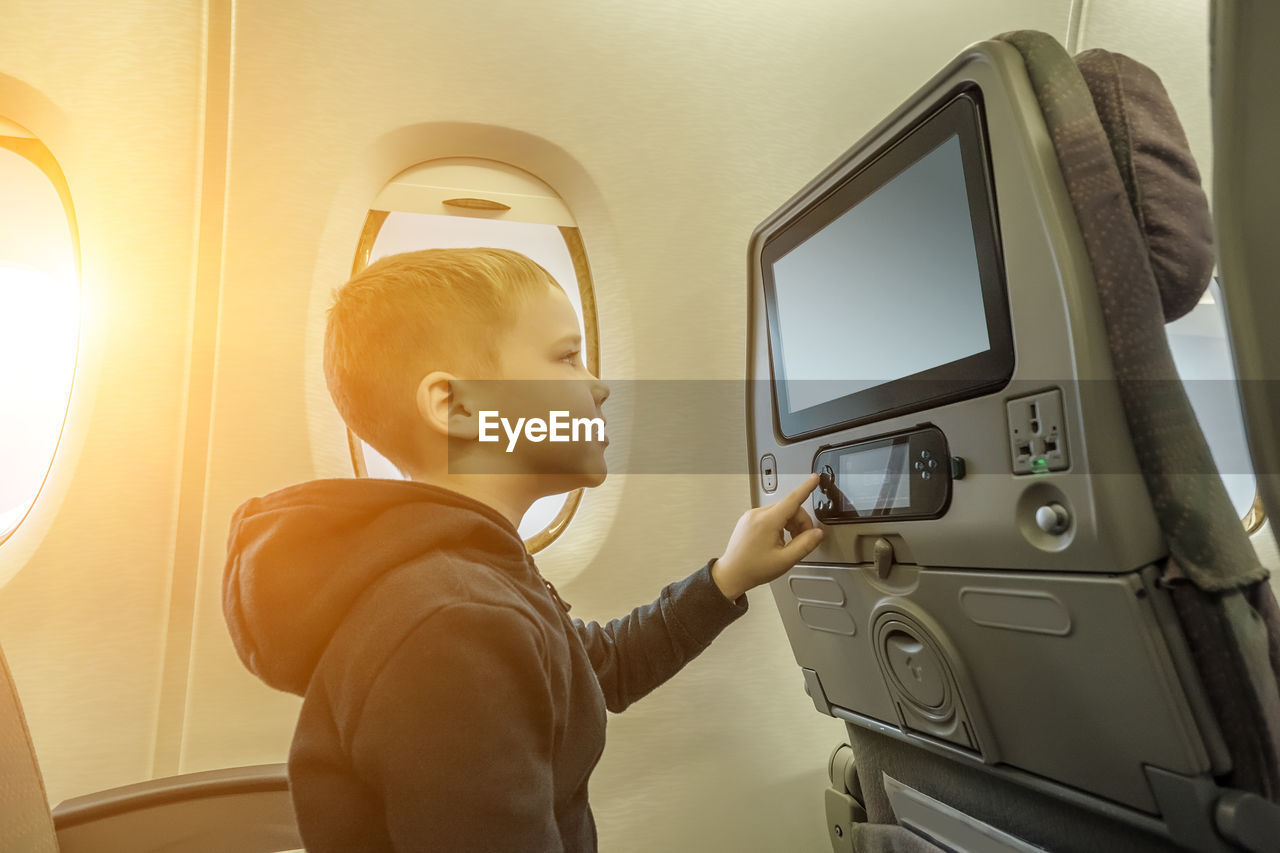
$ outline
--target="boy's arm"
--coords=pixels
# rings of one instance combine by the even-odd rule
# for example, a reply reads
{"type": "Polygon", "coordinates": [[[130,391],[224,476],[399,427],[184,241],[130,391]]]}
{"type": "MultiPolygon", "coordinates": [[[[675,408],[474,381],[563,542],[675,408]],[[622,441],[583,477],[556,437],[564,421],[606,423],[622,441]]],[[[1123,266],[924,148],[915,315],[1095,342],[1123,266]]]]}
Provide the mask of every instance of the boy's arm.
{"type": "Polygon", "coordinates": [[[618,713],[669,679],[698,654],[729,624],[747,612],[748,606],[745,593],[731,602],[714,582],[711,571],[713,560],[683,580],[666,586],[654,602],[634,609],[630,614],[602,626],[596,622],[585,623],[579,619],[572,620],[586,649],[603,691],[608,709],[618,713]]]}
{"type": "Polygon", "coordinates": [[[396,850],[493,851],[507,849],[562,851],[564,846],[554,817],[552,767],[553,707],[540,636],[530,619],[511,609],[471,602],[444,607],[415,628],[385,663],[370,690],[351,741],[351,756],[358,775],[377,792],[384,804],[388,833],[396,850]]]}
{"type": "Polygon", "coordinates": [[[658,600],[604,626],[573,620],[598,677],[609,709],[618,713],[675,674],[710,643],[728,624],[747,611],[746,591],[780,577],[819,544],[823,536],[802,505],[818,483],[818,475],[812,473],[797,488],[770,505],[750,509],[740,517],[723,554],[684,580],[664,588],[658,600]],[[784,530],[792,535],[790,541],[785,541],[784,530]]]}

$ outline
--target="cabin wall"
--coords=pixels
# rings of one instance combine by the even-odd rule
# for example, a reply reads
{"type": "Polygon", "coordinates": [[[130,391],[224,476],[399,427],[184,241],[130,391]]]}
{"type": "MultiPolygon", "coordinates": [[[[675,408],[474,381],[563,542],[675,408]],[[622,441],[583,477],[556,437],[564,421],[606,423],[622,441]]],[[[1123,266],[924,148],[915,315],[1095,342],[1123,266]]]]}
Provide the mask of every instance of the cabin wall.
{"type": "MultiPolygon", "coordinates": [[[[52,801],[156,775],[285,760],[300,700],[266,688],[243,668],[230,644],[219,599],[229,517],[242,500],[306,479],[351,475],[344,428],[327,396],[319,363],[329,293],[346,279],[371,198],[396,172],[434,156],[471,155],[502,160],[537,174],[564,196],[581,226],[596,288],[606,379],[742,379],[745,347],[746,242],[754,227],[968,44],[1006,30],[1028,28],[1137,55],[1164,74],[1204,163],[1208,163],[1207,73],[1176,50],[1206,51],[1205,4],[1053,2],[774,3],[446,3],[246,2],[74,4],[10,0],[0,38],[0,113],[38,133],[61,160],[78,207],[89,312],[68,427],[46,494],[16,537],[0,549],[0,570],[22,568],[0,591],[0,637],[22,693],[52,801]]],[[[817,714],[806,696],[768,589],[750,592],[751,611],[673,681],[609,723],[609,744],[591,787],[603,850],[827,850],[822,804],[827,758],[844,727],[817,714]]],[[[581,618],[604,621],[625,612],[719,553],[748,501],[746,476],[620,474],[587,495],[569,531],[537,560],[581,618]]],[[[741,411],[704,427],[746,459],[741,411]]],[[[611,431],[654,429],[669,413],[629,410],[617,425],[607,403],[611,431]]],[[[626,471],[626,447],[614,442],[610,464],[626,471]]]]}
{"type": "Polygon", "coordinates": [[[70,407],[56,460],[32,513],[0,550],[0,642],[14,672],[53,803],[66,797],[150,777],[175,544],[188,384],[202,111],[202,5],[185,0],[160,4],[130,0],[104,5],[54,0],[5,3],[0,34],[0,113],[39,136],[62,164],[79,223],[84,307],[79,351],[70,407]]]}

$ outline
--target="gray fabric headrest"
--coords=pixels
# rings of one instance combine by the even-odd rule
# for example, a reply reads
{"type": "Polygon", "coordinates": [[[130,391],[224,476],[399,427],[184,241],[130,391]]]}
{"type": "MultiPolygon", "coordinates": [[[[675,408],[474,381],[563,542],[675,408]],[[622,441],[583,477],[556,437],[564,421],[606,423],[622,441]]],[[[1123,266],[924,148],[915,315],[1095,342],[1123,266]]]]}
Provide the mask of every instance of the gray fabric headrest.
{"type": "Polygon", "coordinates": [[[1158,76],[1150,69],[1127,56],[1096,48],[1078,54],[1074,59],[1085,80],[1117,161],[1135,217],[1144,237],[1161,298],[1166,323],[1188,313],[1195,306],[1209,283],[1215,260],[1210,212],[1198,171],[1176,113],[1158,76]]]}

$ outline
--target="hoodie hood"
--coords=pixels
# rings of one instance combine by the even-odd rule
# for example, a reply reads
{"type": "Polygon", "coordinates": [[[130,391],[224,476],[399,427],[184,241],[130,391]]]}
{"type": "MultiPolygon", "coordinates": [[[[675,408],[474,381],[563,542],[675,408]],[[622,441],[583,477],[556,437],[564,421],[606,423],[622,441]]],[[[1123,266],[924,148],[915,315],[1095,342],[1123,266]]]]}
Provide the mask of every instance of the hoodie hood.
{"type": "Polygon", "coordinates": [[[223,610],[235,648],[246,667],[271,687],[303,696],[319,661],[342,620],[360,596],[392,568],[444,551],[520,575],[536,573],[515,527],[492,507],[453,491],[420,482],[363,478],[333,478],[300,483],[245,502],[236,509],[231,521],[222,589],[223,610]]]}

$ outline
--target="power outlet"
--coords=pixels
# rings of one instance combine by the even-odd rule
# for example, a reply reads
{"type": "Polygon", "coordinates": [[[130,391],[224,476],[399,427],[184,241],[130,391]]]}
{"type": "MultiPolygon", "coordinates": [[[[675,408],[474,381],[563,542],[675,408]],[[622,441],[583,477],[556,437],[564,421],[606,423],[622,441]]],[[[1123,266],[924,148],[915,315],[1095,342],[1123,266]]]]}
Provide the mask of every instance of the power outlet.
{"type": "Polygon", "coordinates": [[[1008,401],[1007,406],[1010,445],[1014,474],[1028,474],[1062,470],[1070,467],[1061,391],[1055,389],[1008,401]]]}

